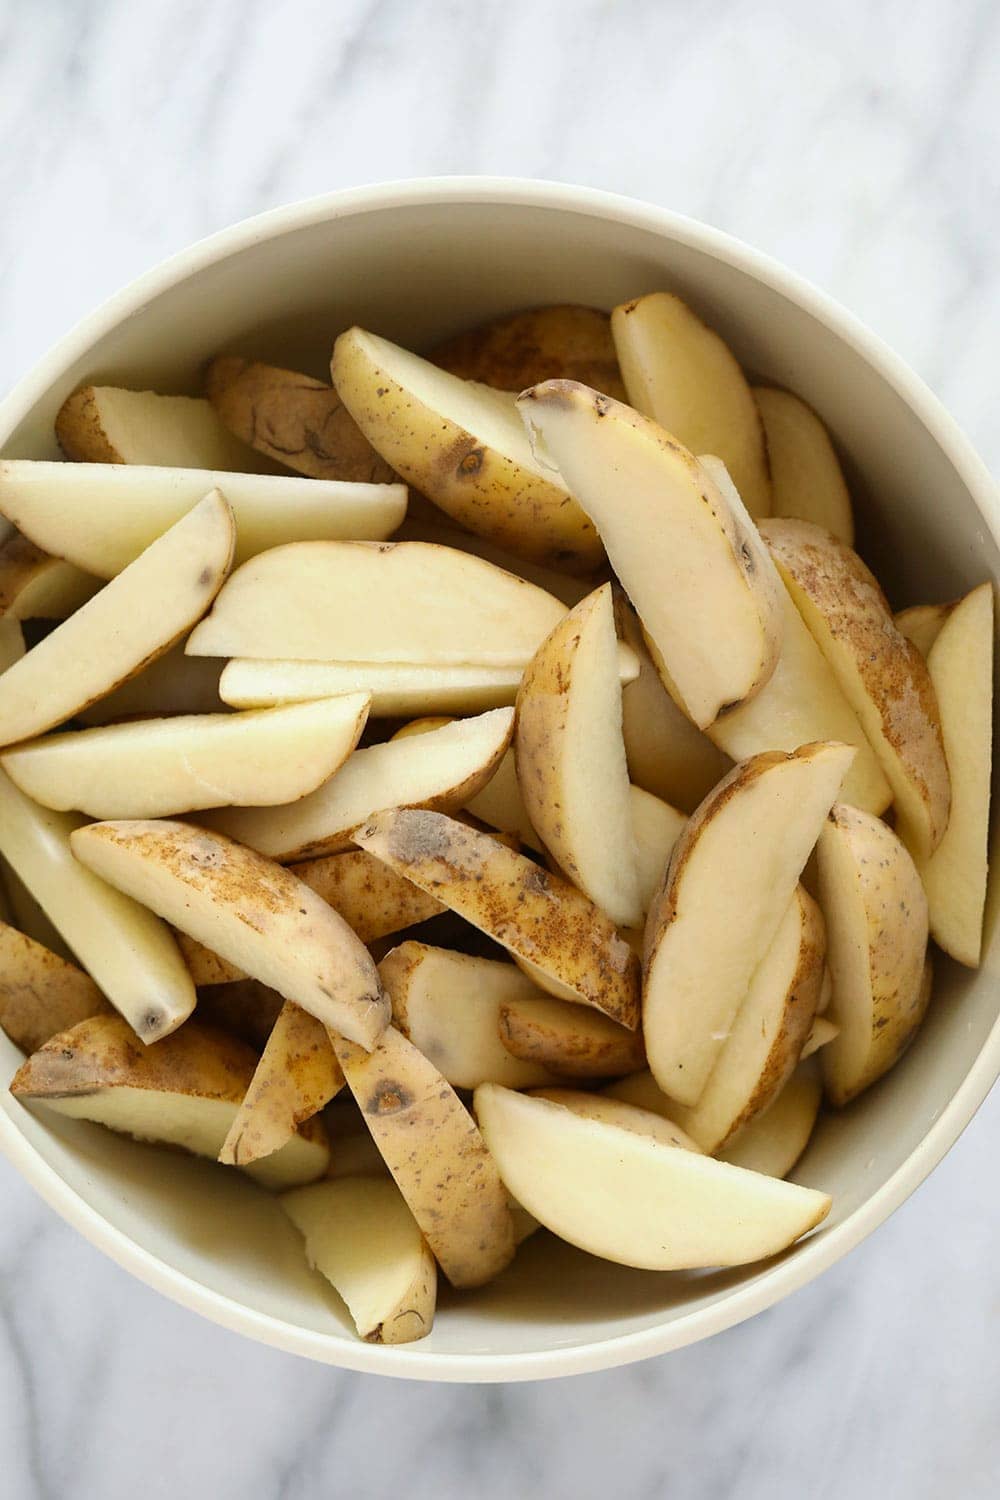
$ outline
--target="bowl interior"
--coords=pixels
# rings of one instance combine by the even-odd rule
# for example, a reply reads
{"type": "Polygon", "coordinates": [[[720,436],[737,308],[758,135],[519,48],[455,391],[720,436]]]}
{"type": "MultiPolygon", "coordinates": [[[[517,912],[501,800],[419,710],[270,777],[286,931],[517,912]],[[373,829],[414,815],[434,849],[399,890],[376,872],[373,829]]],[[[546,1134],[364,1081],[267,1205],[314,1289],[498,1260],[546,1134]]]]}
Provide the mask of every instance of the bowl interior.
{"type": "MultiPolygon", "coordinates": [[[[51,422],[64,397],[84,379],[196,393],[202,361],[225,348],[326,375],[335,333],[354,321],[419,348],[478,319],[525,305],[574,300],[607,307],[650,288],[677,289],[723,332],[748,368],[808,398],[831,427],[863,501],[861,545],[896,605],[949,598],[1000,571],[997,542],[971,494],[963,447],[944,420],[932,433],[919,386],[871,364],[874,348],[846,322],[835,328],[804,291],[688,225],[617,205],[555,206],[527,201],[417,201],[412,198],[350,213],[336,207],[270,237],[244,236],[239,248],[214,260],[192,255],[193,268],[51,370],[30,409],[15,409],[0,433],[5,456],[56,457],[51,422]]],[[[299,1239],[271,1199],[234,1174],[118,1138],[98,1128],[24,1109],[3,1092],[0,1135],[13,1156],[65,1214],[146,1278],[222,1320],[331,1362],[418,1374],[537,1374],[599,1365],[678,1344],[764,1305],[858,1238],[849,1221],[860,1213],[877,1223],[872,1204],[946,1110],[981,1052],[997,1019],[997,939],[991,912],[983,970],[976,976],[940,959],[933,1008],[914,1046],[888,1080],[842,1114],[824,1119],[795,1178],[831,1191],[835,1209],[824,1227],[795,1250],[763,1267],[694,1275],[655,1275],[609,1266],[539,1235],[495,1285],[460,1300],[446,1293],[434,1332],[412,1351],[368,1349],[356,1342],[338,1298],[303,1266],[299,1239]]],[[[7,1080],[21,1057],[0,1035],[0,1065],[7,1080]]]]}

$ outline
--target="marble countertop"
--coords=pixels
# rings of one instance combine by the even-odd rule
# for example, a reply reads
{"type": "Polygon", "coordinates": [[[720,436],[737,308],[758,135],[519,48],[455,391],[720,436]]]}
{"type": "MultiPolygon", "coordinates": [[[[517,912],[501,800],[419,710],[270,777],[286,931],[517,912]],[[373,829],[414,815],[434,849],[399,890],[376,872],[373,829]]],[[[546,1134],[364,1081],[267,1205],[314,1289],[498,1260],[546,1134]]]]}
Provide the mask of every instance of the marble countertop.
{"type": "MultiPolygon", "coordinates": [[[[834,9],[761,0],[698,4],[676,0],[347,0],[275,5],[257,0],[0,0],[0,327],[0,387],[6,389],[82,312],[168,253],[238,217],[333,187],[425,173],[482,172],[561,178],[635,194],[705,219],[773,253],[850,305],[920,371],[1000,473],[995,340],[1000,322],[1000,11],[988,0],[849,0],[834,9]]],[[[791,1301],[704,1345],[610,1374],[516,1388],[433,1387],[336,1372],[241,1341],[144,1289],[69,1231],[0,1161],[0,1489],[12,1500],[123,1500],[134,1495],[299,1500],[321,1495],[499,1495],[762,1500],[996,1495],[1000,1466],[1000,1281],[996,1182],[1000,1105],[996,1094],[929,1182],[857,1252],[791,1301]]]]}

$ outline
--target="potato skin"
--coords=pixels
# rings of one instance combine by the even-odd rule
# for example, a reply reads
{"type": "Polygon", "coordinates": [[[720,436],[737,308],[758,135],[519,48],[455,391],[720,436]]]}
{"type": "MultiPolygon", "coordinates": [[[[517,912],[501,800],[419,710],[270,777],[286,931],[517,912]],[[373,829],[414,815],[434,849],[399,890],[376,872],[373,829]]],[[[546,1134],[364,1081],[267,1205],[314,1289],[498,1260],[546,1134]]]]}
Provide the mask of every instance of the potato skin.
{"type": "Polygon", "coordinates": [[[500,1038],[505,1048],[521,1061],[537,1063],[564,1077],[606,1079],[639,1071],[647,1065],[641,1033],[628,1030],[595,1010],[553,998],[540,996],[523,1002],[511,1001],[501,1006],[499,1018],[500,1038]]]}
{"type": "Polygon", "coordinates": [[[108,439],[101,420],[93,386],[86,386],[73,393],[61,407],[55,419],[55,436],[60,447],[69,460],[111,463],[123,462],[121,456],[108,439]]]}
{"type": "Polygon", "coordinates": [[[549,378],[574,379],[618,400],[627,401],[611,333],[610,315],[598,309],[580,305],[564,304],[526,309],[495,319],[458,334],[434,347],[427,358],[459,377],[515,393],[549,378]]]}
{"type": "Polygon", "coordinates": [[[296,1132],[299,1125],[314,1117],[344,1085],[344,1078],[323,1025],[293,1003],[286,1001],[271,1033],[218,1159],[222,1162],[243,1167],[280,1149],[296,1132]]]}
{"type": "Polygon", "coordinates": [[[237,437],[278,462],[308,477],[343,481],[392,482],[397,476],[372,448],[332,387],[304,374],[233,356],[220,356],[209,363],[204,377],[205,393],[221,420],[237,437]]]}
{"type": "Polygon", "coordinates": [[[0,922],[0,1027],[23,1052],[34,1053],[52,1037],[96,1016],[114,1014],[112,1008],[88,974],[12,926],[0,922]]]}

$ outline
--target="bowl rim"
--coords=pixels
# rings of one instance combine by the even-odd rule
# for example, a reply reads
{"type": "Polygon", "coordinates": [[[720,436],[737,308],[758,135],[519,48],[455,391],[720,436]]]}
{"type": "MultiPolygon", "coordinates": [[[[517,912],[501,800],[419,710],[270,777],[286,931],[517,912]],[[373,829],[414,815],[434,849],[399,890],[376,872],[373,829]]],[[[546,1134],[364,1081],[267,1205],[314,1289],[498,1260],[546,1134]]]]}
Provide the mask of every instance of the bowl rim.
{"type": "MultiPolygon", "coordinates": [[[[224,1327],[281,1350],[354,1371],[409,1378],[464,1382],[535,1380],[613,1368],[677,1349],[722,1331],[770,1307],[814,1279],[867,1237],[917,1188],[962,1133],[1000,1075],[1000,1017],[971,1067],[921,1141],[890,1178],[842,1222],[804,1241],[794,1252],[708,1307],[694,1309],[667,1322],[606,1339],[519,1354],[442,1354],[412,1346],[377,1346],[335,1338],[255,1310],[173,1268],[92,1209],[18,1130],[11,1116],[0,1110],[0,1147],[7,1159],[61,1217],[129,1273],[174,1301],[224,1327]]],[[[682,214],[623,195],[560,182],[499,176],[449,176],[398,180],[343,189],[294,202],[239,221],[175,253],[110,296],[50,348],[0,403],[0,448],[40,397],[93,345],[148,302],[199,271],[252,245],[326,222],[399,207],[459,204],[540,208],[613,221],[689,246],[744,272],[786,297],[844,341],[897,393],[934,439],[964,484],[995,541],[1000,547],[1000,497],[987,467],[939,400],[899,355],[838,302],[770,256],[717,229],[682,214]]]]}

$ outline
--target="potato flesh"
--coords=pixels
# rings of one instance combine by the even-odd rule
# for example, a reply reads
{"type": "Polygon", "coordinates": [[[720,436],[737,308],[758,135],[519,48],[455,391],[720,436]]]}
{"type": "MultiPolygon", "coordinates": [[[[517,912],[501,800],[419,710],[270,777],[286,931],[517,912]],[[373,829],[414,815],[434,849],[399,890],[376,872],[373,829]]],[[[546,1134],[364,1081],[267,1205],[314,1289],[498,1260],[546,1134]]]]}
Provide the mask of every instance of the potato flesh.
{"type": "Polygon", "coordinates": [[[829,531],[850,547],[854,541],[854,526],[849,492],[829,435],[821,419],[804,401],[787,391],[769,387],[755,387],[753,392],[764,426],[771,477],[773,515],[805,519],[829,531]]]}
{"type": "Polygon", "coordinates": [[[187,657],[182,640],[129,679],[76,715],[85,726],[94,727],[125,721],[137,717],[157,717],[187,714],[212,714],[222,712],[225,707],[219,693],[221,663],[212,659],[187,657]]]}
{"type": "Polygon", "coordinates": [[[254,470],[253,452],[228,432],[205,399],[105,386],[87,386],[67,399],[56,418],[56,436],[67,457],[74,460],[167,467],[202,468],[230,471],[254,470]]]}
{"type": "Polygon", "coordinates": [[[813,1062],[801,1062],[774,1103],[740,1132],[720,1153],[720,1159],[747,1170],[778,1178],[785,1178],[800,1159],[807,1146],[816,1122],[822,1100],[822,1085],[818,1065],[813,1062]]]}
{"type": "MultiPolygon", "coordinates": [[[[632,1072],[644,1065],[645,1057],[641,1037],[593,1009],[533,992],[529,991],[506,999],[499,1010],[499,1034],[504,1047],[514,1058],[546,1068],[563,1077],[584,1078],[606,1078],[616,1074],[632,1072]]],[[[503,1078],[480,1080],[506,1084],[503,1078]]]]}
{"type": "Polygon", "coordinates": [[[514,704],[522,675],[521,666],[435,665],[406,663],[328,662],[236,658],[229,660],[222,672],[219,690],[224,701],[234,708],[258,708],[364,691],[371,694],[371,715],[391,717],[426,713],[475,713],[514,704]]]}
{"type": "Polygon", "coordinates": [[[0,610],[5,619],[65,619],[97,592],[101,585],[100,580],[57,557],[50,556],[22,536],[10,536],[0,546],[0,610]]]}
{"type": "Polygon", "coordinates": [[[663,1114],[632,1105],[606,1092],[591,1092],[564,1087],[546,1087],[533,1090],[531,1095],[559,1104],[580,1116],[649,1137],[665,1145],[701,1153],[698,1143],[663,1114]]]}

